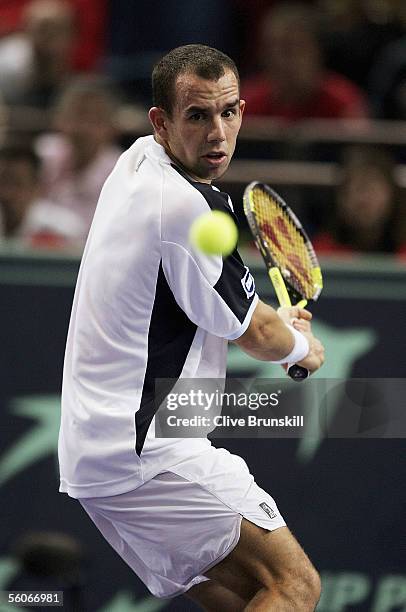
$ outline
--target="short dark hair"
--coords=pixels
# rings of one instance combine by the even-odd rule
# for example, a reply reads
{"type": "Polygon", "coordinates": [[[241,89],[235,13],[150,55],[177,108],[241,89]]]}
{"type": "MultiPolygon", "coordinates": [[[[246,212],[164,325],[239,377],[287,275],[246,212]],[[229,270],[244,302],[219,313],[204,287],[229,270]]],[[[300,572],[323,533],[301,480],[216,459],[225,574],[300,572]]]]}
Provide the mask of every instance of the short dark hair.
{"type": "Polygon", "coordinates": [[[157,62],[152,73],[152,83],[153,105],[162,108],[171,116],[175,99],[175,84],[179,74],[190,73],[205,79],[216,81],[223,76],[228,69],[235,74],[239,87],[240,83],[238,70],[233,60],[221,51],[201,44],[190,44],[175,48],[169,52],[157,62]]]}
{"type": "Polygon", "coordinates": [[[0,161],[13,162],[26,162],[30,166],[34,176],[37,178],[39,176],[41,165],[41,161],[39,156],[31,146],[28,145],[14,144],[6,144],[0,148],[0,161]]]}

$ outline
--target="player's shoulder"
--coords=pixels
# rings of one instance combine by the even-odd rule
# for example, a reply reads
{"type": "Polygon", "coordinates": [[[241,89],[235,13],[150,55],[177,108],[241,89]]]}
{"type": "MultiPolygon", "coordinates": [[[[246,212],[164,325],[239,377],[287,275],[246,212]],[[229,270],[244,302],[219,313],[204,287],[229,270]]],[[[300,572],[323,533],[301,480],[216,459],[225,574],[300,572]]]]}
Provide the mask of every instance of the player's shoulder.
{"type": "Polygon", "coordinates": [[[122,202],[130,199],[141,200],[148,205],[158,205],[161,199],[160,192],[162,190],[163,174],[161,165],[159,162],[159,157],[151,155],[150,151],[154,149],[154,144],[159,147],[155,142],[153,136],[139,137],[131,146],[122,153],[106,182],[104,191],[110,196],[112,191],[116,194],[116,200],[121,198],[122,202]]]}
{"type": "Polygon", "coordinates": [[[162,186],[162,213],[164,218],[170,218],[177,219],[178,223],[187,218],[193,218],[208,211],[210,207],[201,191],[195,187],[193,182],[185,177],[174,164],[165,165],[162,186]]]}
{"type": "Polygon", "coordinates": [[[195,196],[199,199],[196,191],[175,169],[172,161],[167,154],[163,146],[156,142],[153,136],[140,137],[121,157],[119,165],[123,167],[132,178],[134,187],[151,193],[161,192],[159,200],[164,203],[167,207],[173,204],[189,201],[195,196]]]}
{"type": "Polygon", "coordinates": [[[185,245],[189,244],[189,230],[194,221],[200,216],[213,210],[220,210],[224,212],[233,213],[232,204],[227,194],[223,193],[216,187],[209,184],[196,182],[185,175],[183,171],[172,165],[172,170],[168,172],[163,194],[161,219],[162,223],[162,240],[185,245]]]}
{"type": "Polygon", "coordinates": [[[200,193],[211,210],[220,210],[224,212],[234,212],[233,207],[230,196],[226,193],[221,191],[217,186],[210,184],[204,183],[192,182],[192,186],[200,193]]]}

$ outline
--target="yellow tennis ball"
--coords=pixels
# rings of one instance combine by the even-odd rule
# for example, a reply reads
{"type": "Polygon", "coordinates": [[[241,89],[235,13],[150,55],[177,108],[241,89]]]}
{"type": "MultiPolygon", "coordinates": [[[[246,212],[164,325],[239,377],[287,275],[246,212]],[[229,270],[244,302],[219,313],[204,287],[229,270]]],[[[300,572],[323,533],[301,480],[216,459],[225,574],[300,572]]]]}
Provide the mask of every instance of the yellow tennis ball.
{"type": "Polygon", "coordinates": [[[192,224],[190,229],[189,238],[192,245],[204,253],[214,255],[229,255],[234,249],[236,245],[238,237],[238,231],[235,223],[230,215],[222,211],[214,210],[199,216],[192,224]]]}

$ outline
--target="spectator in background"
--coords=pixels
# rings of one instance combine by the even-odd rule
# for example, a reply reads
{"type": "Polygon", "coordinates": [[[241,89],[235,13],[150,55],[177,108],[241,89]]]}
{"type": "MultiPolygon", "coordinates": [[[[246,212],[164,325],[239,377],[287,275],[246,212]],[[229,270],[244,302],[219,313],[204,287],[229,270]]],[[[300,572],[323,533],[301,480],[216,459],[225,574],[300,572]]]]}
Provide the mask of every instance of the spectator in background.
{"type": "Polygon", "coordinates": [[[371,102],[376,118],[402,121],[406,121],[406,35],[385,47],[377,59],[370,73],[369,88],[371,98],[371,102]]]}
{"type": "Polygon", "coordinates": [[[0,90],[5,102],[11,106],[26,106],[46,109],[52,104],[61,87],[65,85],[72,73],[72,62],[75,39],[75,18],[74,11],[70,4],[63,0],[34,0],[26,6],[23,18],[23,32],[10,35],[0,40],[0,90]]]}
{"type": "Polygon", "coordinates": [[[42,198],[40,191],[40,159],[31,148],[11,145],[0,148],[0,236],[4,238],[18,238],[28,242],[33,245],[50,246],[63,246],[69,243],[76,243],[83,234],[82,221],[73,212],[58,208],[52,203],[42,198]]]}
{"type": "Polygon", "coordinates": [[[345,155],[341,172],[341,180],[337,193],[335,210],[331,220],[331,227],[314,238],[313,243],[316,251],[321,254],[376,252],[406,255],[406,240],[403,232],[405,211],[394,175],[394,161],[386,151],[360,146],[349,148],[345,155]]]}
{"type": "MultiPolygon", "coordinates": [[[[75,20],[76,40],[73,55],[73,64],[75,71],[89,71],[97,69],[100,65],[100,61],[105,52],[106,42],[106,29],[108,0],[64,0],[71,5],[75,13],[75,20]]],[[[21,30],[23,26],[23,16],[26,7],[31,4],[31,0],[0,0],[0,37],[8,36],[21,30]]]]}
{"type": "Polygon", "coordinates": [[[58,206],[74,212],[82,219],[85,238],[88,233],[102,186],[121,153],[115,142],[116,136],[115,117],[118,105],[106,82],[96,77],[83,77],[70,84],[62,94],[56,105],[54,119],[56,133],[45,134],[38,138],[36,148],[43,162],[43,184],[45,192],[58,206]]]}
{"type": "Polygon", "coordinates": [[[246,113],[253,115],[267,115],[289,122],[312,118],[338,118],[343,119],[367,117],[367,109],[363,95],[357,86],[338,74],[326,71],[324,67],[321,46],[319,39],[320,33],[319,15],[316,9],[303,3],[285,3],[274,7],[265,17],[261,36],[262,59],[264,70],[259,76],[246,79],[242,84],[242,98],[246,100],[246,113]]]}
{"type": "Polygon", "coordinates": [[[326,31],[323,38],[326,55],[326,62],[329,68],[342,74],[368,91],[368,82],[371,68],[383,48],[391,42],[399,38],[404,30],[403,20],[406,15],[406,11],[403,7],[406,3],[402,0],[318,0],[318,6],[325,15],[326,31]]]}

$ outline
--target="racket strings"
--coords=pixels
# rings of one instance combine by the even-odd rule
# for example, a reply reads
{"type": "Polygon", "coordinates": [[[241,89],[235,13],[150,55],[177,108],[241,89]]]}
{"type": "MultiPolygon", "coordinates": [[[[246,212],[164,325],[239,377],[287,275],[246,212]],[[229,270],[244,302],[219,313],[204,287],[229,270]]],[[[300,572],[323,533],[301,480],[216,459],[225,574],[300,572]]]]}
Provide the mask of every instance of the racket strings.
{"type": "Polygon", "coordinates": [[[254,189],[252,196],[253,211],[256,217],[258,226],[264,240],[276,264],[280,269],[283,276],[297,292],[308,299],[314,297],[315,289],[311,272],[313,265],[304,238],[288,214],[279,203],[268,194],[260,189],[254,189]]]}

